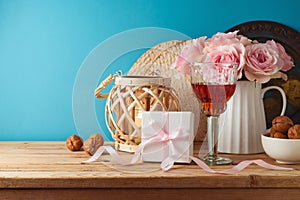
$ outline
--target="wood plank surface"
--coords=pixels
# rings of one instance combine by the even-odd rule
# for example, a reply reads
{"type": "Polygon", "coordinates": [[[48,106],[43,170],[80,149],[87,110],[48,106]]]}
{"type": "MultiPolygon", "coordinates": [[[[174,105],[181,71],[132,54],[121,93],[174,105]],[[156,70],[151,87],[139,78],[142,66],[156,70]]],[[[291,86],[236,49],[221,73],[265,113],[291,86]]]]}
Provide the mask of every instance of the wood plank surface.
{"type": "Polygon", "coordinates": [[[198,200],[248,200],[299,200],[300,196],[299,189],[283,189],[279,190],[269,189],[246,189],[242,188],[238,189],[212,189],[163,189],[158,188],[146,189],[136,189],[99,189],[95,190],[91,189],[78,189],[74,190],[66,189],[52,189],[44,190],[38,189],[16,190],[0,190],[0,199],[3,200],[11,199],[16,200],[20,199],[23,200],[30,200],[34,199],[41,200],[47,199],[64,200],[97,200],[101,199],[118,200],[122,199],[139,200],[188,200],[186,199],[198,200]]]}
{"type": "MultiPolygon", "coordinates": [[[[81,164],[81,161],[87,160],[90,156],[83,151],[72,152],[67,149],[64,142],[0,142],[0,199],[13,199],[12,197],[17,194],[22,194],[22,199],[26,199],[28,194],[35,194],[35,198],[43,194],[47,194],[49,198],[63,190],[65,196],[74,195],[74,199],[85,199],[83,195],[111,195],[109,199],[117,199],[116,190],[120,193],[133,194],[138,191],[145,195],[155,193],[153,190],[160,192],[161,196],[168,194],[173,195],[180,199],[180,196],[188,192],[192,195],[203,193],[204,197],[209,197],[211,193],[215,195],[215,199],[221,199],[222,194],[234,194],[238,197],[253,192],[261,197],[268,195],[273,197],[281,193],[276,191],[288,192],[285,193],[300,198],[300,165],[280,165],[286,167],[292,167],[296,170],[290,171],[278,171],[265,169],[256,165],[251,165],[244,170],[233,175],[228,175],[212,174],[204,171],[193,163],[189,164],[176,164],[169,172],[164,172],[159,169],[159,164],[153,163],[142,164],[134,167],[130,166],[123,167],[116,165],[112,162],[107,163],[108,155],[105,155],[103,159],[90,164],[81,164]],[[221,192],[216,194],[217,190],[221,192]]],[[[233,158],[235,164],[243,160],[256,159],[262,159],[271,164],[279,165],[265,154],[241,155],[234,155],[224,154],[221,156],[233,158]]],[[[212,168],[216,170],[223,170],[233,166],[218,166],[212,168]]],[[[131,158],[132,154],[124,153],[120,152],[121,155],[126,157],[131,158]]],[[[197,148],[195,148],[195,155],[199,154],[197,148]]],[[[61,199],[65,199],[63,195],[61,199]]]]}

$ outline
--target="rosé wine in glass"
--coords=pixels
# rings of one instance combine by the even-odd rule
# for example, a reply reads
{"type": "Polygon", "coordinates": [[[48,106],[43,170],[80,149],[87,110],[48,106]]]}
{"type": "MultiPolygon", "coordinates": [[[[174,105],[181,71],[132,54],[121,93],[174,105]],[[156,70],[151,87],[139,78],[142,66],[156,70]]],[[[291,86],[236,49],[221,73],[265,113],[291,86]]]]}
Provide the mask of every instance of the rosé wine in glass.
{"type": "Polygon", "coordinates": [[[225,111],[227,101],[231,98],[234,93],[236,85],[237,84],[219,85],[206,85],[199,83],[195,83],[197,84],[192,84],[192,87],[194,92],[196,96],[200,101],[202,105],[202,109],[206,116],[217,116],[221,114],[225,111]]]}
{"type": "Polygon", "coordinates": [[[226,158],[218,157],[217,153],[219,129],[218,121],[219,117],[226,109],[227,101],[231,98],[234,93],[236,87],[237,75],[237,63],[213,63],[208,62],[206,63],[192,63],[190,74],[191,78],[191,85],[194,92],[201,106],[202,110],[207,117],[207,126],[208,149],[208,153],[205,157],[201,159],[209,165],[220,165],[231,164],[233,160],[226,158]]]}

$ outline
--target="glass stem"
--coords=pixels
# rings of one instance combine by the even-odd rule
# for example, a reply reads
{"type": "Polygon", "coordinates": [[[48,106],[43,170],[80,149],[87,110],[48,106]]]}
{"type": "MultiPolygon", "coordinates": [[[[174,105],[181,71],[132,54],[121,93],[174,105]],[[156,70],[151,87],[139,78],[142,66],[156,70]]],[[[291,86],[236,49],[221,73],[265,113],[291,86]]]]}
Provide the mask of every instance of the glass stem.
{"type": "Polygon", "coordinates": [[[208,153],[209,157],[213,158],[217,157],[218,141],[219,128],[218,121],[218,117],[214,116],[209,116],[207,119],[208,133],[207,131],[208,143],[208,148],[209,152],[208,153]]]}

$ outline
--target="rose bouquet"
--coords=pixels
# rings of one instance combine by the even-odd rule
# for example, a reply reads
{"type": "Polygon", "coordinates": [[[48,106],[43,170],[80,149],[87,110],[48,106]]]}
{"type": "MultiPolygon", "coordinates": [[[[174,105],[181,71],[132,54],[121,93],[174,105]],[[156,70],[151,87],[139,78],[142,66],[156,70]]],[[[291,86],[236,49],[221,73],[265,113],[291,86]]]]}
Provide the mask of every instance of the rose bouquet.
{"type": "Polygon", "coordinates": [[[223,62],[234,62],[238,63],[238,79],[246,79],[250,81],[255,81],[261,83],[265,83],[274,78],[281,78],[287,81],[287,75],[284,73],[291,69],[294,65],[291,57],[286,52],[283,46],[273,40],[269,40],[264,43],[260,43],[254,40],[253,41],[242,35],[237,35],[238,31],[226,33],[218,33],[209,38],[205,36],[195,39],[194,39],[183,48],[181,52],[177,57],[174,66],[181,74],[188,74],[191,64],[195,62],[214,62],[218,63],[223,62]]]}

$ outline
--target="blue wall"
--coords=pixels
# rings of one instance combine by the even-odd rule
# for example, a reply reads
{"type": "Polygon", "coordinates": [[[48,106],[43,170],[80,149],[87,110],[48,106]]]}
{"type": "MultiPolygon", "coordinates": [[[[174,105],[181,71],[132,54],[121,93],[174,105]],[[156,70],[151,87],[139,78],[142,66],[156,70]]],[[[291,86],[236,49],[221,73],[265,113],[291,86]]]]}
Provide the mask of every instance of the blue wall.
{"type": "MultiPolygon", "coordinates": [[[[218,31],[224,31],[236,25],[247,21],[258,20],[271,20],[285,24],[300,31],[300,16],[299,11],[300,1],[287,0],[283,2],[272,1],[252,0],[251,4],[243,3],[239,0],[215,0],[206,1],[192,0],[108,0],[0,0],[0,140],[64,140],[70,135],[77,132],[72,113],[72,92],[77,73],[85,59],[96,46],[108,38],[123,31],[144,27],[161,27],[177,31],[194,38],[204,35],[211,35],[218,31]]],[[[136,51],[124,56],[113,63],[112,70],[124,66],[124,71],[145,51],[136,51]]]]}

